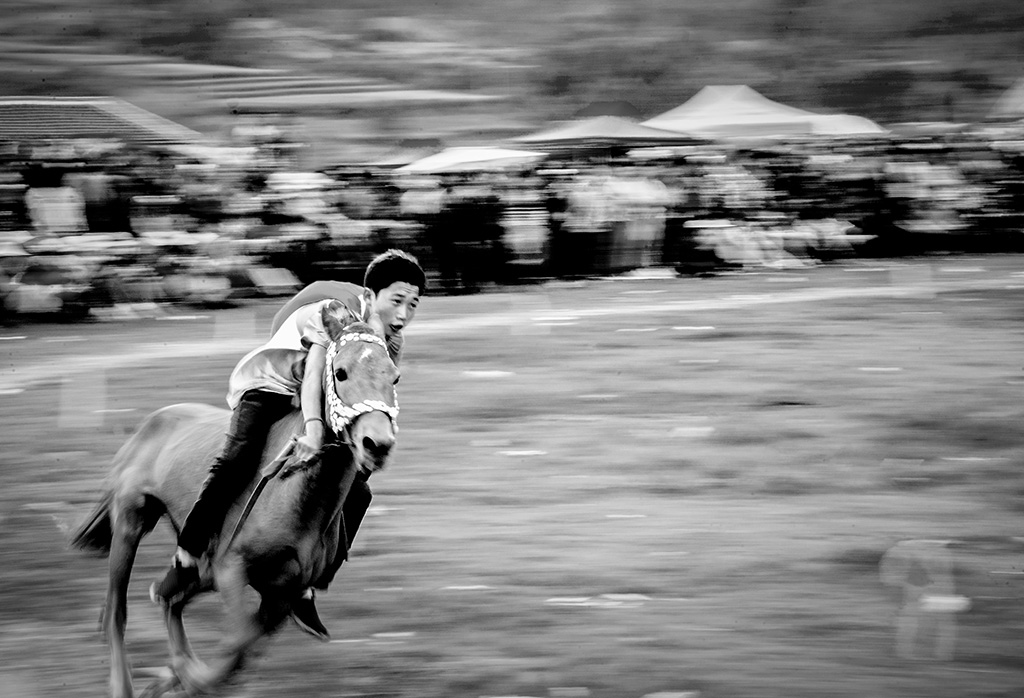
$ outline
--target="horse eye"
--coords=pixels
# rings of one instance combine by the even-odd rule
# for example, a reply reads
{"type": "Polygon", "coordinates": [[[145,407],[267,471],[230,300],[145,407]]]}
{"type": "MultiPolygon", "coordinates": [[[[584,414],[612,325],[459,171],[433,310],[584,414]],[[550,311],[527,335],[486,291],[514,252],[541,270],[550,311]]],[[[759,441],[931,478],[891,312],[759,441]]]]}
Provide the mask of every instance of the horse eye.
{"type": "Polygon", "coordinates": [[[343,381],[347,380],[348,376],[347,371],[343,368],[338,368],[335,372],[335,379],[338,381],[343,381]]]}
{"type": "Polygon", "coordinates": [[[398,376],[396,376],[393,382],[393,385],[397,385],[399,383],[400,379],[400,375],[398,376]]]}

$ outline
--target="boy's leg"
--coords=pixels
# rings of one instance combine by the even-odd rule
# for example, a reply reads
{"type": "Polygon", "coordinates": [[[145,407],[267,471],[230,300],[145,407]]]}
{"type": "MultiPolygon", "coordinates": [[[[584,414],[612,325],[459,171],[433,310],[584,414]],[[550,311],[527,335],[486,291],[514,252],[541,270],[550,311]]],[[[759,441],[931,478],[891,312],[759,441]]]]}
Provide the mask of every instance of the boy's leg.
{"type": "Polygon", "coordinates": [[[254,476],[258,468],[269,430],[274,423],[292,409],[291,397],[257,390],[246,392],[233,412],[224,448],[212,465],[198,497],[186,519],[178,538],[178,552],[173,566],[164,579],[151,590],[151,597],[169,602],[199,583],[198,560],[206,551],[212,538],[219,530],[229,509],[254,476]]]}

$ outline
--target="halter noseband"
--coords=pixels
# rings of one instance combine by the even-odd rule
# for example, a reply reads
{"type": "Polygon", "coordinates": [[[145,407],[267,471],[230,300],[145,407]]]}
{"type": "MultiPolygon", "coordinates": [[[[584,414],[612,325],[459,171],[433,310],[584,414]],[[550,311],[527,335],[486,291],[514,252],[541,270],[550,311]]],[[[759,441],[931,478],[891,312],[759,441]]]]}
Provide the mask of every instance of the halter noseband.
{"type": "Polygon", "coordinates": [[[330,373],[325,377],[325,405],[330,429],[342,439],[348,429],[359,415],[377,411],[385,413],[391,421],[396,432],[398,428],[397,421],[399,410],[396,391],[394,395],[394,406],[379,400],[366,400],[347,406],[338,395],[335,388],[333,367],[334,361],[341,347],[352,342],[363,342],[377,344],[387,350],[387,343],[375,334],[364,332],[350,332],[340,336],[329,344],[326,354],[326,365],[330,373]]]}

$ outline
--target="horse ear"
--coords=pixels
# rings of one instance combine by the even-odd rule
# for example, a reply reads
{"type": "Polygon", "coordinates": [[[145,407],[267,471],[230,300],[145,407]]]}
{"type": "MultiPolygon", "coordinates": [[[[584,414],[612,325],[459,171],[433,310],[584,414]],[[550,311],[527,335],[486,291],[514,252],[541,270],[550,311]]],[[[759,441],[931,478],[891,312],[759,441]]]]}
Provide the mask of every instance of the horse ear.
{"type": "Polygon", "coordinates": [[[344,330],[354,319],[351,312],[344,304],[336,300],[334,300],[329,303],[324,305],[321,310],[321,317],[323,325],[329,337],[334,341],[343,334],[344,330]]]}

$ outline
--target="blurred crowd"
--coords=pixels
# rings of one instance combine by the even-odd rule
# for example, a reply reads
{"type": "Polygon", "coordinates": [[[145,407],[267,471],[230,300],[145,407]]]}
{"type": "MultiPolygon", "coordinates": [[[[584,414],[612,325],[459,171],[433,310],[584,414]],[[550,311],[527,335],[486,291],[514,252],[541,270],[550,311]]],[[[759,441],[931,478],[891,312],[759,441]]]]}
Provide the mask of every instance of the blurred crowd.
{"type": "Polygon", "coordinates": [[[579,278],[657,268],[690,275],[741,269],[802,267],[852,256],[898,256],[934,253],[1020,251],[1024,248],[1024,152],[1021,141],[960,132],[840,141],[627,149],[607,146],[563,154],[516,168],[407,174],[391,167],[341,166],[320,172],[303,172],[289,159],[267,156],[209,159],[111,141],[78,141],[55,144],[0,144],[0,296],[5,319],[55,313],[72,317],[158,314],[167,303],[225,304],[246,296],[287,293],[315,279],[356,280],[371,255],[396,245],[418,255],[443,292],[472,292],[484,287],[553,278],[579,278]]]}

